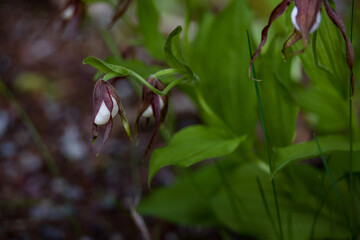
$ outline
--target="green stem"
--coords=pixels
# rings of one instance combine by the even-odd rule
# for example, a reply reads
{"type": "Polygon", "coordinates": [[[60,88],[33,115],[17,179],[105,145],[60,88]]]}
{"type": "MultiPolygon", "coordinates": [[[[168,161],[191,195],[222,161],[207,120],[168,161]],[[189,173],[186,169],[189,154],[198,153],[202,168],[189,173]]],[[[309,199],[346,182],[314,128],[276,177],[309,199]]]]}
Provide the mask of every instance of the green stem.
{"type": "MultiPolygon", "coordinates": [[[[130,76],[134,78],[142,84],[149,88],[150,90],[159,95],[162,96],[166,95],[170,90],[182,81],[185,79],[183,78],[182,78],[175,80],[166,86],[166,88],[162,91],[161,91],[157,89],[149,83],[142,77],[140,75],[133,71],[130,71],[130,76]]],[[[174,69],[165,69],[165,70],[157,72],[156,74],[158,74],[155,76],[163,76],[165,75],[177,73],[178,72],[174,69]]]]}
{"type": "Polygon", "coordinates": [[[152,76],[156,78],[163,77],[168,75],[177,74],[178,72],[178,70],[173,68],[171,68],[167,69],[161,70],[152,75],[152,76]]]}
{"type": "MultiPolygon", "coordinates": [[[[51,174],[55,178],[61,178],[61,175],[56,163],[51,154],[47,146],[40,135],[29,116],[26,112],[21,106],[12,92],[5,84],[1,78],[0,80],[0,92],[10,103],[19,116],[22,121],[29,132],[43,157],[48,168],[51,174]]],[[[77,237],[81,237],[81,230],[78,222],[74,215],[70,214],[67,214],[67,218],[69,222],[77,237]]]]}
{"type": "Polygon", "coordinates": [[[42,139],[36,128],[28,115],[21,106],[11,91],[6,85],[3,81],[4,80],[0,79],[0,91],[11,104],[28,130],[44,159],[46,164],[48,167],[53,177],[57,178],[61,177],[59,170],[48,148],[42,139]]]}
{"type": "MultiPolygon", "coordinates": [[[[270,149],[267,136],[267,132],[266,130],[264,117],[261,99],[258,85],[258,81],[254,81],[254,85],[256,93],[258,104],[260,115],[261,124],[263,132],[266,149],[269,168],[270,170],[270,175],[272,175],[272,166],[270,149]]],[[[280,240],[284,239],[283,238],[283,233],[281,219],[279,205],[277,195],[275,180],[273,177],[271,180],[273,193],[275,204],[278,222],[280,234],[280,240]]],[[[247,30],[247,36],[250,55],[250,59],[252,57],[252,53],[250,39],[249,33],[247,30]]],[[[255,68],[255,64],[253,64],[252,67],[253,78],[257,80],[255,68]]]]}
{"type": "Polygon", "coordinates": [[[202,110],[205,114],[206,116],[206,120],[211,121],[213,122],[211,123],[222,128],[231,134],[233,134],[233,133],[226,125],[214,112],[206,102],[199,88],[199,85],[198,85],[194,87],[196,95],[199,104],[202,110]]]}
{"type": "MultiPolygon", "coordinates": [[[[351,78],[349,78],[349,161],[350,181],[349,192],[351,200],[351,203],[353,210],[355,205],[354,200],[354,185],[353,164],[353,134],[352,123],[353,107],[352,98],[352,87],[351,78]]],[[[353,28],[354,8],[354,0],[352,0],[351,20],[350,35],[350,40],[352,44],[353,36],[353,28]]],[[[353,221],[354,214],[351,211],[351,215],[350,219],[353,221]]]]}
{"type": "Polygon", "coordinates": [[[241,226],[240,217],[240,212],[236,204],[235,199],[236,198],[235,195],[232,190],[231,187],[226,178],[226,175],[219,162],[215,160],[215,166],[217,170],[218,174],[220,178],[226,194],[227,196],[231,207],[235,218],[237,223],[241,226]]]}
{"type": "Polygon", "coordinates": [[[346,222],[354,240],[354,236],[355,236],[352,230],[348,216],[342,200],[338,190],[337,186],[330,169],[326,161],[323,153],[317,138],[315,134],[314,137],[318,149],[323,163],[327,172],[332,185],[338,201],[343,211],[346,222]]]}
{"type": "Polygon", "coordinates": [[[267,203],[267,201],[260,181],[258,176],[256,176],[256,179],[257,183],[261,196],[265,209],[271,224],[276,235],[279,237],[279,232],[278,232],[274,221],[270,212],[269,207],[267,203]]]}
{"type": "MultiPolygon", "coordinates": [[[[314,216],[314,218],[311,226],[310,237],[309,239],[314,239],[315,228],[317,220],[320,215],[322,209],[327,199],[330,192],[333,188],[333,185],[329,187],[322,198],[319,204],[319,206],[314,216]]],[[[343,176],[339,178],[335,181],[335,187],[337,183],[345,179],[345,176],[343,176]]]]}

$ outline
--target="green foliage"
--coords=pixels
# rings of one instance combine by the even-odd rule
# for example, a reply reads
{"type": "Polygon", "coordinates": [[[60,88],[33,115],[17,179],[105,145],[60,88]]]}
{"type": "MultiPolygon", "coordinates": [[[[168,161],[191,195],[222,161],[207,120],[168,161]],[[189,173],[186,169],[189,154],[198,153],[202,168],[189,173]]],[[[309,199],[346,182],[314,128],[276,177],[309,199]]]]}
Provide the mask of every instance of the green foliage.
{"type": "Polygon", "coordinates": [[[164,43],[164,39],[162,35],[159,30],[159,23],[160,19],[159,14],[154,4],[153,0],[137,0],[137,13],[139,24],[139,30],[143,37],[143,41],[144,45],[153,58],[160,60],[163,60],[164,56],[163,49],[164,43]]]}
{"type": "MultiPolygon", "coordinates": [[[[358,160],[349,168],[350,155],[354,160],[360,158],[360,147],[357,120],[353,115],[352,128],[354,134],[353,153],[349,152],[349,69],[346,63],[345,44],[340,32],[323,10],[320,28],[310,36],[311,42],[305,51],[298,56],[304,71],[302,78],[305,82],[296,82],[292,77],[294,68],[300,68],[293,59],[282,62],[281,49],[285,38],[292,26],[289,18],[293,4],[269,33],[266,45],[255,63],[264,117],[271,157],[274,169],[271,173],[265,159],[263,134],[256,134],[260,127],[253,81],[248,77],[249,57],[246,30],[256,30],[252,10],[246,1],[233,0],[215,14],[204,7],[208,4],[201,1],[186,1],[184,39],[180,38],[182,27],[178,26],[169,35],[165,42],[159,30],[160,15],[153,1],[138,0],[137,7],[139,28],[145,48],[157,62],[151,65],[132,59],[123,59],[119,56],[108,57],[107,62],[91,57],[83,60],[105,74],[105,80],[118,75],[135,77],[140,84],[145,84],[140,76],[158,75],[162,77],[162,73],[169,71],[172,75],[163,82],[167,85],[166,93],[150,89],[160,95],[166,94],[176,85],[195,102],[204,124],[187,127],[175,133],[166,146],[154,150],[150,159],[148,180],[149,184],[159,170],[167,166],[174,166],[182,172],[171,186],[155,188],[141,202],[137,209],[141,214],[154,216],[183,225],[200,226],[212,226],[261,239],[279,239],[279,225],[271,223],[270,218],[275,219],[274,181],[276,181],[283,233],[286,240],[309,239],[312,234],[315,239],[346,239],[350,233],[343,213],[354,209],[354,218],[350,221],[354,230],[359,232],[360,220],[356,217],[360,211],[360,207],[353,207],[353,203],[359,203],[358,188],[360,180],[358,176],[354,178],[356,194],[349,197],[349,172],[360,170],[358,160]],[[323,169],[319,169],[306,162],[299,163],[304,160],[318,161],[320,156],[328,161],[329,171],[335,179],[331,184],[328,176],[323,169]],[[317,133],[322,151],[321,155],[314,139],[294,144],[294,137],[300,135],[304,131],[308,134],[317,133]],[[344,202],[345,208],[341,208],[336,200],[335,188],[344,202]],[[207,159],[215,159],[216,165],[209,161],[198,164],[195,172],[188,168],[207,159]],[[306,121],[305,130],[299,130],[297,124],[299,119],[306,121]],[[257,183],[257,177],[263,189],[263,199],[257,183]],[[163,71],[164,59],[170,68],[163,71]],[[190,30],[192,22],[196,26],[195,31],[190,30]],[[268,214],[264,203],[264,198],[268,206],[268,214]],[[186,53],[183,57],[182,42],[186,53]]],[[[275,7],[279,2],[275,0],[251,2],[252,7],[264,3],[275,7]]],[[[302,46],[301,41],[290,49],[297,52],[302,46]]]]}
{"type": "MultiPolygon", "coordinates": [[[[276,149],[274,157],[276,164],[275,168],[274,173],[275,174],[283,168],[290,164],[303,160],[310,159],[321,155],[320,154],[319,151],[314,140],[306,142],[297,144],[282,148],[276,149]]],[[[322,150],[325,154],[341,151],[345,152],[349,150],[349,146],[347,141],[345,137],[340,135],[328,135],[330,136],[319,137],[318,140],[320,142],[322,150]]],[[[354,151],[360,151],[360,143],[354,144],[354,151]]]]}
{"type": "Polygon", "coordinates": [[[161,148],[155,150],[152,155],[149,166],[149,184],[157,171],[161,168],[170,165],[175,165],[183,167],[187,167],[205,159],[225,156],[233,152],[246,137],[245,136],[239,137],[233,136],[221,129],[199,125],[188,127],[176,133],[171,140],[168,146],[161,148]]]}
{"type": "Polygon", "coordinates": [[[116,76],[127,76],[130,74],[130,70],[120,66],[112,64],[106,62],[101,60],[94,57],[88,57],[82,62],[85,64],[89,64],[94,67],[103,72],[107,74],[104,76],[104,80],[107,80],[116,76]]]}
{"type": "Polygon", "coordinates": [[[280,47],[275,44],[280,42],[278,41],[273,41],[270,45],[269,49],[258,62],[259,62],[257,70],[259,73],[258,78],[262,80],[259,84],[263,106],[263,110],[265,118],[265,123],[267,131],[269,143],[271,147],[276,147],[287,146],[291,144],[295,134],[298,108],[285,86],[291,85],[291,79],[288,77],[290,72],[290,63],[283,63],[281,60],[281,45],[280,47]]]}
{"type": "Polygon", "coordinates": [[[200,29],[197,36],[192,45],[189,57],[189,62],[193,70],[199,77],[199,83],[201,91],[206,101],[214,111],[225,123],[233,132],[239,135],[246,134],[248,137],[246,146],[250,147],[255,131],[256,120],[255,99],[255,94],[253,90],[253,84],[247,75],[249,56],[247,44],[246,31],[250,26],[252,19],[252,14],[246,2],[247,1],[231,1],[227,7],[215,17],[204,16],[203,20],[200,25],[200,29]]]}
{"type": "Polygon", "coordinates": [[[194,75],[192,71],[188,65],[186,64],[182,55],[180,44],[180,33],[182,32],[182,28],[183,27],[179,26],[173,30],[169,35],[165,43],[164,52],[165,50],[165,57],[168,64],[171,67],[178,70],[179,73],[186,77],[189,81],[194,80],[194,75]]]}

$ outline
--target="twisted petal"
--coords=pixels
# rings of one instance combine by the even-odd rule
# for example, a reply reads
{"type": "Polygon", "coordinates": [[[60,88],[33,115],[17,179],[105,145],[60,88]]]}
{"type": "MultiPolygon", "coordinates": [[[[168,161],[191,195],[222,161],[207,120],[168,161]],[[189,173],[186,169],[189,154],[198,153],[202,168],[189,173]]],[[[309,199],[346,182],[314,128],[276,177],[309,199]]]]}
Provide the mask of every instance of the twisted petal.
{"type": "Polygon", "coordinates": [[[346,35],[346,32],[344,24],[341,18],[329,5],[327,1],[328,0],[324,0],[324,3],[325,9],[328,15],[331,20],[340,30],[345,41],[346,45],[346,55],[347,63],[349,67],[351,74],[352,96],[354,92],[354,83],[353,70],[354,56],[352,44],[346,35]]]}
{"type": "Polygon", "coordinates": [[[270,16],[268,23],[268,25],[266,25],[262,31],[261,36],[261,41],[257,49],[254,53],[251,59],[249,69],[249,77],[251,77],[251,72],[252,66],[255,60],[258,56],[259,55],[262,48],[265,44],[267,40],[268,31],[273,21],[280,17],[288,7],[289,5],[293,0],[283,0],[280,4],[275,7],[270,16]]]}

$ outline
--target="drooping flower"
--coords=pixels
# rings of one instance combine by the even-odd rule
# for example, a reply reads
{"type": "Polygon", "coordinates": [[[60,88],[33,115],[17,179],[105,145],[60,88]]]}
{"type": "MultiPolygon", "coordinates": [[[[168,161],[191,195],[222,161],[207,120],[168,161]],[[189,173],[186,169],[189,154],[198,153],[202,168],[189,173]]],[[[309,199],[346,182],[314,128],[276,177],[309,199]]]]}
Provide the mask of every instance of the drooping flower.
{"type": "Polygon", "coordinates": [[[100,152],[105,142],[108,138],[113,126],[113,118],[118,114],[120,115],[122,123],[129,137],[131,138],[129,124],[126,118],[124,109],[117,94],[115,88],[106,81],[99,79],[95,85],[93,93],[93,138],[92,142],[93,144],[98,135],[97,126],[102,125],[106,125],[104,135],[100,152]]]}
{"type": "Polygon", "coordinates": [[[73,38],[75,37],[79,27],[81,19],[84,17],[85,9],[84,3],[80,0],[67,0],[61,8],[59,14],[58,18],[59,17],[61,21],[61,30],[66,38],[73,38]]]}
{"type": "Polygon", "coordinates": [[[352,92],[354,88],[353,69],[354,56],[352,44],[346,35],[344,23],[341,18],[329,5],[327,0],[283,0],[282,2],[275,7],[270,16],[268,23],[261,32],[261,41],[257,49],[254,53],[251,59],[249,69],[249,77],[251,77],[251,72],[252,66],[255,60],[259,55],[262,48],[265,44],[267,40],[268,31],[273,21],[282,15],[288,7],[292,1],[296,3],[291,15],[291,19],[294,26],[293,31],[285,42],[282,50],[284,58],[296,55],[302,53],[306,48],[309,42],[309,34],[315,31],[319,27],[321,19],[320,11],[323,3],[327,14],[331,20],[340,30],[346,44],[346,55],[347,63],[351,73],[352,92]],[[301,38],[303,43],[303,48],[296,52],[290,54],[286,54],[286,49],[292,46],[300,40],[301,38]]]}
{"type": "MultiPolygon", "coordinates": [[[[154,116],[155,120],[155,126],[154,131],[150,140],[147,147],[144,155],[147,155],[151,148],[155,139],[160,123],[164,121],[167,112],[168,104],[168,99],[167,95],[161,96],[155,93],[148,88],[144,85],[142,89],[142,102],[139,109],[135,124],[135,130],[137,135],[138,133],[140,117],[150,118],[150,117],[154,116]]],[[[166,87],[157,79],[152,77],[148,77],[147,82],[149,83],[157,89],[161,91],[166,87]]]]}

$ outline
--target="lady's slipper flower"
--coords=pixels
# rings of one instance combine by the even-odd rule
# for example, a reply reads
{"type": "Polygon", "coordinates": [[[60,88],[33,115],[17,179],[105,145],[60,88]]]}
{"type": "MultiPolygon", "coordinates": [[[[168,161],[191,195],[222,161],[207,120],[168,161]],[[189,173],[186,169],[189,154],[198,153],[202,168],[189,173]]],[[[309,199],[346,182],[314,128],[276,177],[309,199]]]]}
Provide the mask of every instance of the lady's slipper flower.
{"type": "MultiPolygon", "coordinates": [[[[135,124],[136,135],[138,132],[140,116],[141,117],[151,118],[153,115],[155,119],[155,128],[152,136],[146,150],[144,155],[148,155],[147,154],[151,148],[157,133],[158,127],[159,129],[160,124],[165,118],[167,112],[168,104],[168,96],[160,96],[152,91],[147,87],[143,85],[142,94],[142,101],[135,124]]],[[[157,89],[161,91],[166,87],[156,78],[150,77],[146,81],[157,89]]]]}
{"type": "Polygon", "coordinates": [[[286,56],[286,49],[292,46],[302,38],[303,43],[303,48],[296,52],[292,53],[287,56],[291,56],[299,54],[303,52],[307,46],[309,42],[308,36],[319,27],[321,19],[320,11],[323,3],[327,14],[333,23],[339,28],[346,43],[346,55],[347,63],[351,73],[351,77],[352,91],[353,91],[354,82],[353,75],[353,69],[354,55],[352,45],[345,32],[345,27],[343,21],[329,5],[327,0],[283,0],[280,4],[275,7],[270,16],[268,23],[262,31],[261,41],[257,49],[251,59],[249,69],[249,78],[251,75],[251,69],[255,60],[259,55],[262,48],[265,44],[267,40],[268,31],[273,21],[282,15],[288,7],[291,2],[294,1],[295,5],[291,15],[291,19],[294,26],[293,31],[285,42],[282,51],[285,58],[286,56]]]}
{"type": "Polygon", "coordinates": [[[118,96],[115,89],[107,82],[101,79],[95,85],[93,95],[93,139],[92,143],[95,141],[98,135],[97,128],[98,125],[106,125],[105,131],[102,143],[101,150],[111,131],[113,126],[113,118],[118,114],[120,115],[123,125],[126,131],[131,139],[131,136],[128,122],[125,115],[125,112],[118,96]]]}

